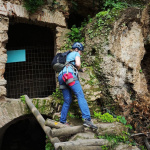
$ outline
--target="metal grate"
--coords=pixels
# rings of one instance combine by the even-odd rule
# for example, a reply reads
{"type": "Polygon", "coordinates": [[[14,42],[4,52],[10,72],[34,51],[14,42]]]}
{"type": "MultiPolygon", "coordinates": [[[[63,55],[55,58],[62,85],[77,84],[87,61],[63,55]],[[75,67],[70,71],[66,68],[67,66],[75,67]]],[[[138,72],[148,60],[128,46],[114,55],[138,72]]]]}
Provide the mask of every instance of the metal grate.
{"type": "MultiPolygon", "coordinates": [[[[54,92],[56,88],[55,77],[55,73],[51,66],[51,62],[53,58],[54,54],[53,43],[47,42],[31,41],[31,38],[29,43],[28,41],[25,42],[20,42],[19,40],[19,43],[15,42],[16,44],[15,46],[14,42],[10,41],[10,45],[8,40],[7,50],[14,50],[25,49],[26,51],[26,62],[7,63],[6,66],[5,74],[5,78],[7,81],[7,86],[6,84],[7,92],[7,97],[12,98],[18,98],[22,95],[26,94],[30,97],[32,98],[43,97],[47,97],[47,96],[52,94],[53,90],[54,92]]],[[[11,35],[10,33],[10,37],[14,37],[11,35]]]]}

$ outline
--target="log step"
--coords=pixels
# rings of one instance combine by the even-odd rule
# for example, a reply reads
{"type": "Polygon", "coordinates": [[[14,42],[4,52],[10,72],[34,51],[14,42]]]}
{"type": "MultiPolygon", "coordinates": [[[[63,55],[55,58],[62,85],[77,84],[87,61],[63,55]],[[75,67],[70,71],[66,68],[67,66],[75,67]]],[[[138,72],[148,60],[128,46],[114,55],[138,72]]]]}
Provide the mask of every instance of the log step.
{"type": "Polygon", "coordinates": [[[81,140],[73,141],[64,142],[56,143],[54,144],[55,150],[58,150],[64,147],[67,148],[69,145],[69,147],[72,146],[72,147],[77,146],[98,146],[107,145],[105,146],[109,145],[109,141],[104,139],[85,139],[81,140]]]}
{"type": "Polygon", "coordinates": [[[71,136],[70,135],[82,132],[84,132],[84,129],[83,124],[82,126],[78,126],[63,128],[50,130],[50,135],[53,137],[67,136],[71,136]]]}
{"type": "Polygon", "coordinates": [[[53,121],[55,120],[47,119],[46,118],[45,125],[47,126],[58,129],[60,128],[64,128],[69,126],[64,124],[63,124],[59,122],[53,121]]]}
{"type": "Polygon", "coordinates": [[[103,149],[99,146],[85,146],[81,145],[79,146],[59,146],[57,150],[101,150],[103,149]]]}

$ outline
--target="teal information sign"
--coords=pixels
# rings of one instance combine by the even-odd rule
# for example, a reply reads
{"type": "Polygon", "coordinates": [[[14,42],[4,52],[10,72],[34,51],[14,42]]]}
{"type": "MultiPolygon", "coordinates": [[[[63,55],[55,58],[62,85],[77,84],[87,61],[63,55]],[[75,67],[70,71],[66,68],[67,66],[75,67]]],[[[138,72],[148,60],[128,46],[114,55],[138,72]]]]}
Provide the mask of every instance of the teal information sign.
{"type": "Polygon", "coordinates": [[[7,63],[21,62],[27,61],[26,60],[26,53],[25,49],[21,50],[8,50],[7,53],[7,63]]]}

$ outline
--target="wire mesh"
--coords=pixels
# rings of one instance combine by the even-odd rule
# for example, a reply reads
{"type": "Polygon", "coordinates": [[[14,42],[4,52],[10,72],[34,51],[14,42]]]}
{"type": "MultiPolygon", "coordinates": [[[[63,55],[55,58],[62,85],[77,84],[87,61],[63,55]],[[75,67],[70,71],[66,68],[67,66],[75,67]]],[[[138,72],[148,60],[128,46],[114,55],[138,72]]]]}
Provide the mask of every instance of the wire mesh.
{"type": "MultiPolygon", "coordinates": [[[[52,94],[56,87],[54,86],[56,85],[55,80],[55,75],[54,71],[51,66],[51,61],[53,58],[50,52],[53,50],[48,47],[35,47],[37,46],[32,47],[28,46],[30,47],[24,47],[26,51],[26,62],[22,62],[10,63],[6,64],[5,79],[6,77],[7,83],[6,87],[7,89],[7,97],[12,98],[18,98],[22,95],[26,94],[30,97],[32,98],[39,97],[45,97],[52,94]]],[[[12,48],[12,50],[17,50],[14,48],[12,48]]]]}
{"type": "Polygon", "coordinates": [[[55,91],[56,87],[55,77],[55,73],[51,66],[51,62],[54,56],[54,46],[53,37],[49,30],[35,26],[31,26],[27,25],[18,24],[15,26],[11,26],[8,35],[9,38],[7,46],[6,45],[7,50],[16,50],[25,49],[26,53],[26,61],[24,62],[7,63],[4,76],[7,81],[6,90],[7,88],[7,97],[10,98],[20,98],[20,96],[26,94],[31,98],[41,98],[46,97],[50,95],[55,91]]]}

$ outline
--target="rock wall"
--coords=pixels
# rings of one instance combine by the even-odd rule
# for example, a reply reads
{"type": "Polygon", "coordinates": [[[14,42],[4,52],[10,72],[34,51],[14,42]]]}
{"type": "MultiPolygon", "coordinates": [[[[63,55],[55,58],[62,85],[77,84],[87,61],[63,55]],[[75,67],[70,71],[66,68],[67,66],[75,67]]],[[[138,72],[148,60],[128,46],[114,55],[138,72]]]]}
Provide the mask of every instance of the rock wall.
{"type": "MultiPolygon", "coordinates": [[[[59,7],[52,8],[51,3],[51,1],[48,1],[48,4],[37,10],[37,12],[33,14],[30,14],[23,6],[23,1],[14,0],[6,1],[0,0],[0,115],[0,128],[4,126],[6,124],[14,119],[29,113],[27,108],[20,100],[9,99],[8,101],[5,85],[7,84],[7,82],[4,78],[5,69],[5,65],[7,61],[7,53],[6,55],[7,50],[5,48],[9,37],[8,37],[7,33],[9,29],[9,18],[13,18],[16,22],[17,23],[26,23],[35,24],[41,26],[45,26],[49,27],[53,30],[56,35],[54,35],[56,38],[55,43],[55,47],[54,51],[56,52],[56,51],[60,46],[61,42],[59,40],[59,35],[63,32],[61,31],[66,29],[66,24],[65,17],[68,13],[68,4],[63,0],[59,5],[59,7]],[[57,32],[56,30],[57,27],[57,32]]],[[[42,100],[37,100],[40,102],[38,102],[40,106],[43,111],[42,113],[51,116],[53,115],[53,110],[57,108],[55,108],[56,103],[51,107],[52,96],[48,98],[46,98],[46,102],[42,100]],[[48,109],[45,108],[48,106],[48,109]],[[47,109],[47,114],[46,112],[47,109]]],[[[37,105],[37,103],[34,104],[37,105]]]]}
{"type": "Polygon", "coordinates": [[[124,11],[118,20],[113,23],[111,31],[109,32],[109,36],[106,37],[107,31],[103,30],[97,37],[90,38],[89,34],[89,30],[94,30],[92,26],[94,22],[89,24],[86,29],[86,33],[85,35],[86,39],[85,44],[85,50],[89,56],[86,62],[91,64],[95,69],[100,84],[103,83],[103,78],[100,78],[101,74],[106,78],[106,82],[107,87],[105,87],[109,90],[110,96],[114,99],[121,99],[122,102],[126,104],[131,104],[133,99],[135,99],[136,95],[143,95],[148,93],[148,84],[144,74],[141,67],[141,62],[146,52],[145,47],[145,42],[147,39],[149,32],[149,16],[148,12],[150,7],[147,7],[143,10],[134,8],[130,8],[124,11]],[[91,54],[94,49],[95,53],[93,56],[91,54]]]}
{"type": "Polygon", "coordinates": [[[6,17],[2,15],[0,15],[0,97],[3,96],[7,95],[6,94],[6,90],[5,86],[7,82],[4,78],[5,66],[6,61],[7,63],[7,56],[5,46],[8,39],[7,33],[8,29],[9,19],[6,17]]]}

